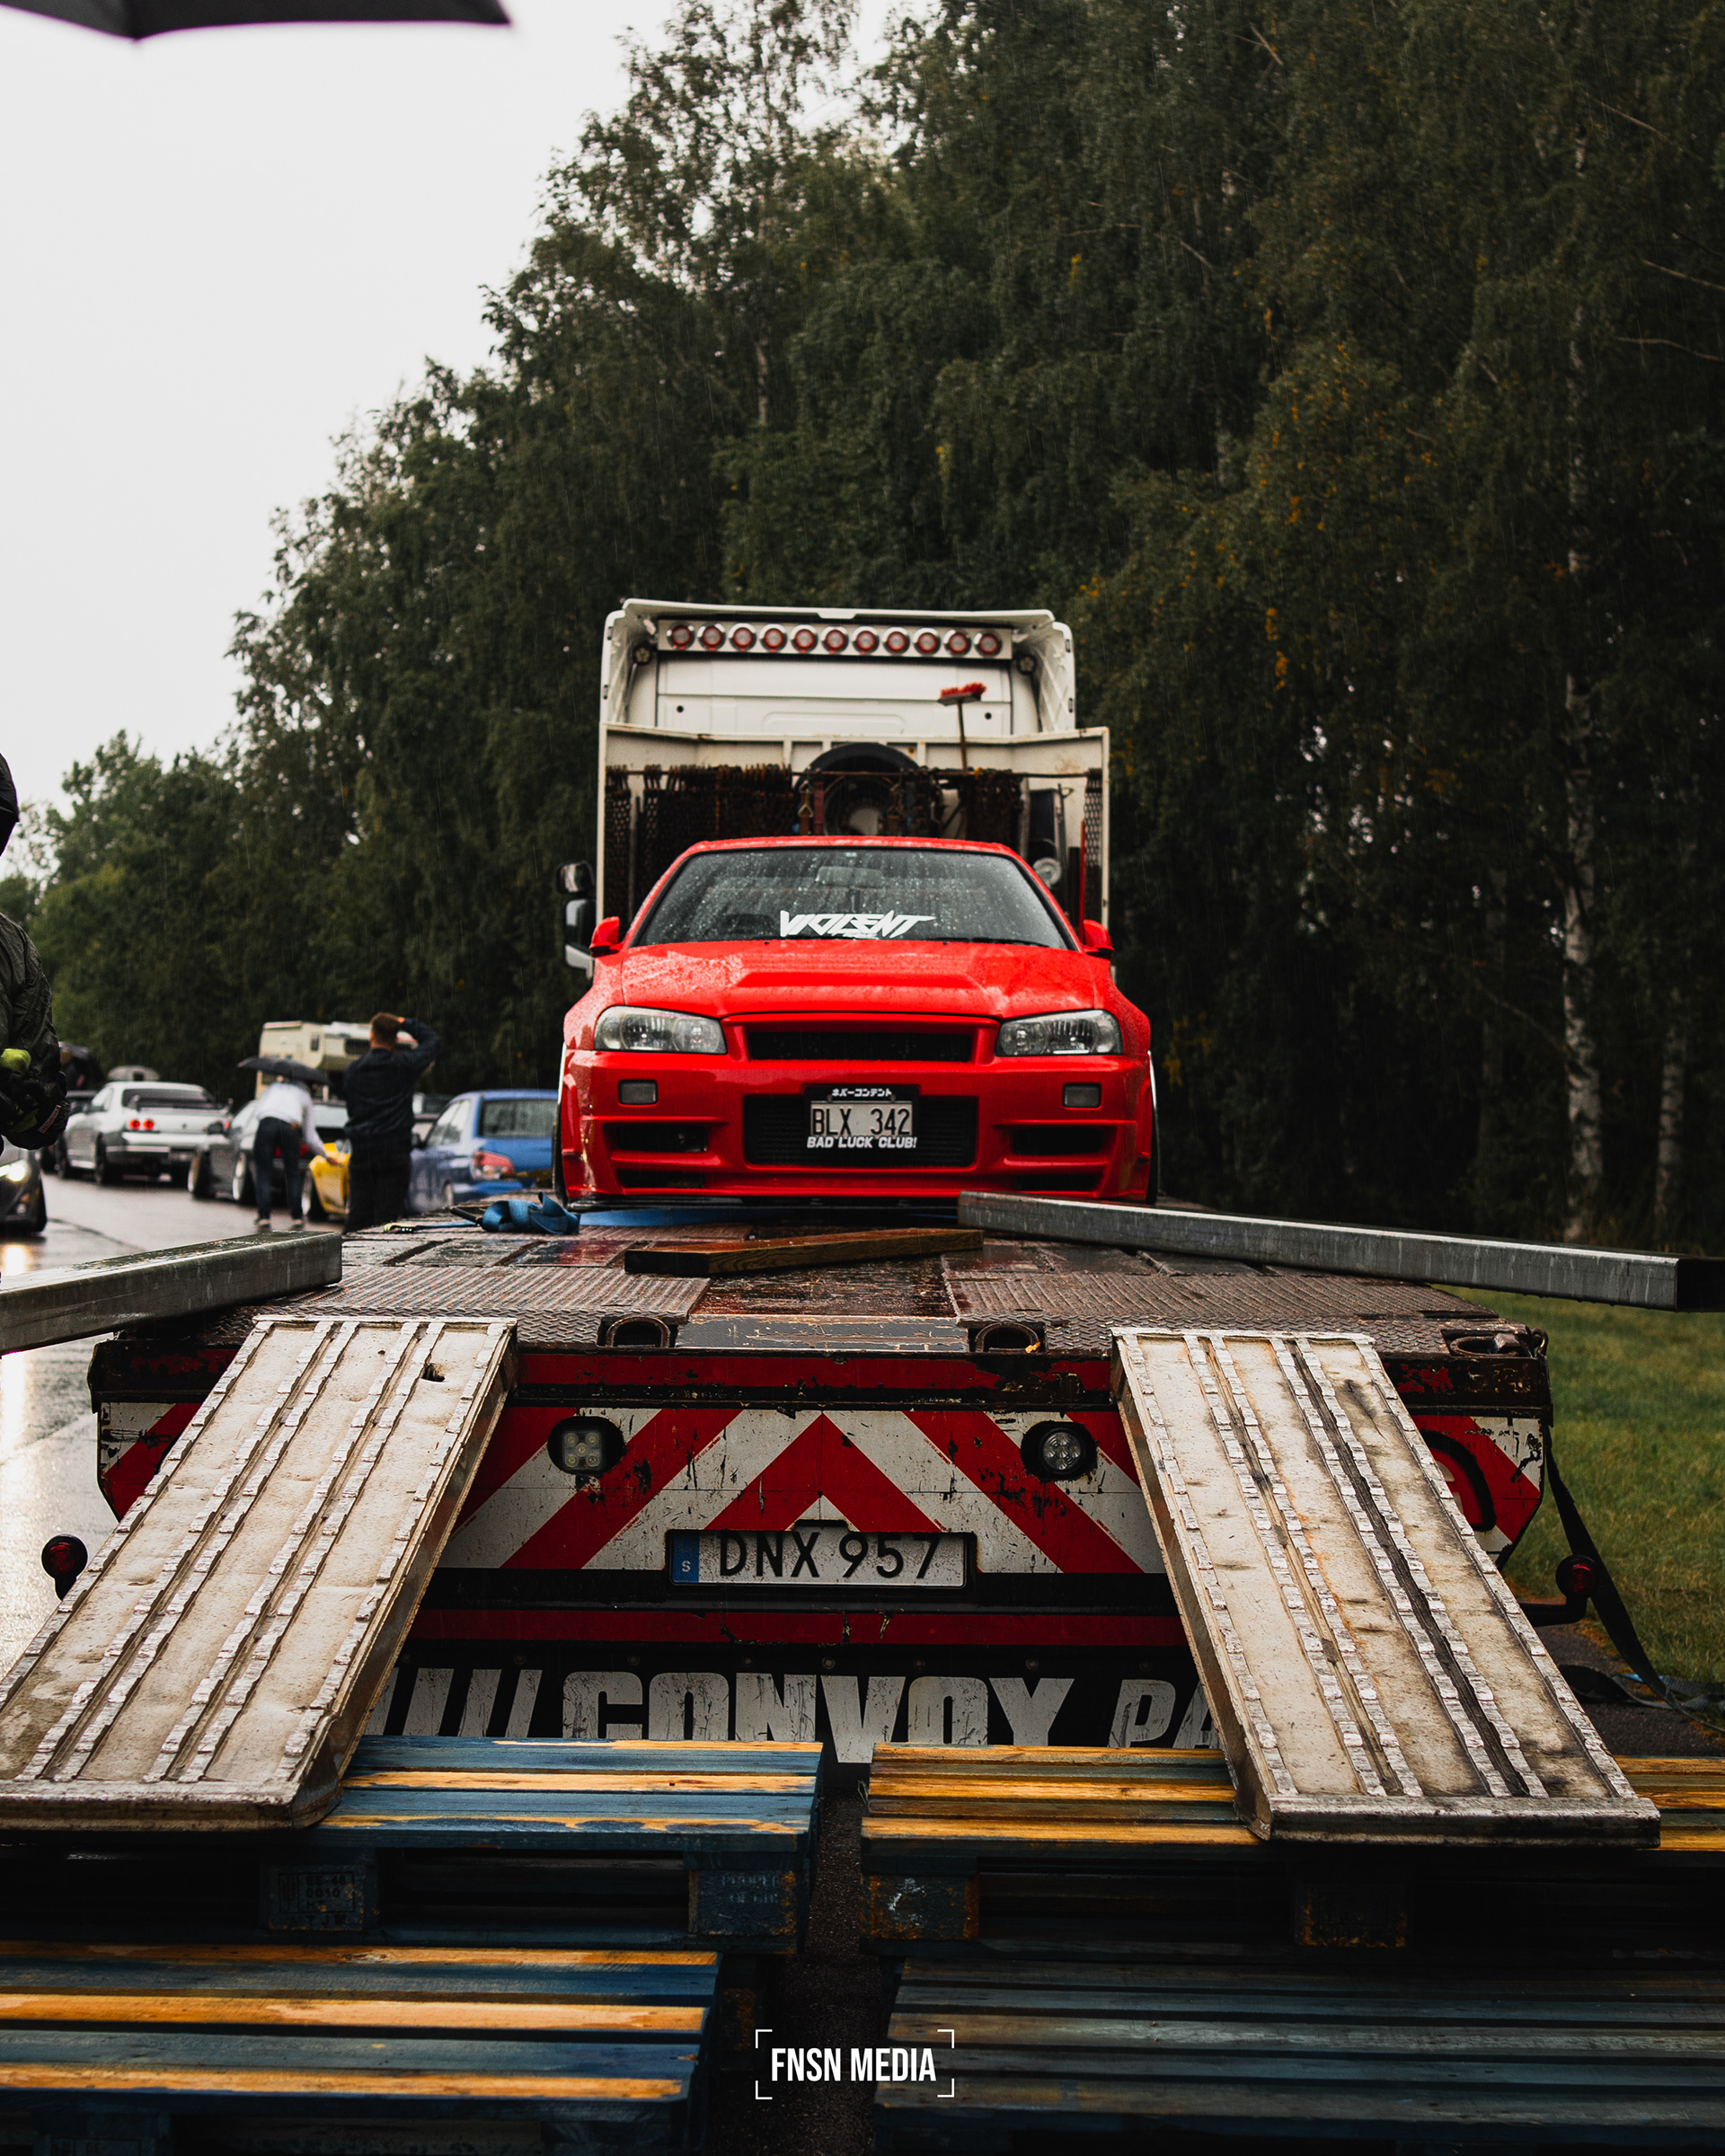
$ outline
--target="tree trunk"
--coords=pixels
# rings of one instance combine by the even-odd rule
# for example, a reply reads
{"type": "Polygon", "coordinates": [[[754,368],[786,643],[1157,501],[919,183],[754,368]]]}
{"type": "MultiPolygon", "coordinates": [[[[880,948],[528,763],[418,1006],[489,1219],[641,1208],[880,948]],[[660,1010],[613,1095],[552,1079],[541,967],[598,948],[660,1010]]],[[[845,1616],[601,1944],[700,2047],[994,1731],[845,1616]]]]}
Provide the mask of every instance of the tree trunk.
{"type": "Polygon", "coordinates": [[[1483,1003],[1478,1124],[1474,1172],[1475,1201],[1482,1226],[1489,1225],[1499,1187],[1499,1155],[1501,1144],[1504,1046],[1501,1015],[1506,953],[1506,871],[1495,868],[1489,872],[1489,893],[1484,920],[1488,999],[1483,1003]]]}
{"type": "Polygon", "coordinates": [[[1688,1028],[1687,992],[1680,985],[1671,990],[1664,1047],[1659,1121],[1654,1205],[1654,1234],[1656,1241],[1666,1244],[1675,1237],[1680,1217],[1682,1193],[1682,1138],[1688,1028]]]}
{"type": "Polygon", "coordinates": [[[1563,955],[1564,1033],[1569,1125],[1568,1205],[1563,1240],[1581,1242],[1594,1231],[1603,1180],[1602,1095],[1597,1045],[1593,1024],[1595,971],[1593,940],[1595,820],[1591,766],[1591,696],[1572,676],[1565,685],[1569,727],[1566,802],[1569,871],[1564,891],[1563,955]]]}

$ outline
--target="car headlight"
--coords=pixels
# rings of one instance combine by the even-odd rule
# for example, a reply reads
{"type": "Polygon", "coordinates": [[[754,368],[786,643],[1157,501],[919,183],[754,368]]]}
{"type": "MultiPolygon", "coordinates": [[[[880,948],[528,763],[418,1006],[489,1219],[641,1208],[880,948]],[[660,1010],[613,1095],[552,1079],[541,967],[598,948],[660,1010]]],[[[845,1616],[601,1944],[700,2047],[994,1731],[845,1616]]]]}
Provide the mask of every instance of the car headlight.
{"type": "Polygon", "coordinates": [[[1107,1012],[1093,1009],[1044,1014],[1008,1021],[1000,1026],[995,1045],[997,1056],[1113,1055],[1121,1052],[1121,1030],[1116,1020],[1107,1012]]]}
{"type": "Polygon", "coordinates": [[[595,1048],[611,1052],[621,1051],[720,1055],[727,1053],[722,1028],[712,1018],[669,1011],[631,1006],[614,1006],[601,1014],[595,1027],[595,1048]]]}
{"type": "Polygon", "coordinates": [[[31,1170],[31,1162],[29,1156],[22,1154],[17,1158],[0,1163],[0,1179],[12,1182],[21,1182],[28,1179],[31,1170]]]}

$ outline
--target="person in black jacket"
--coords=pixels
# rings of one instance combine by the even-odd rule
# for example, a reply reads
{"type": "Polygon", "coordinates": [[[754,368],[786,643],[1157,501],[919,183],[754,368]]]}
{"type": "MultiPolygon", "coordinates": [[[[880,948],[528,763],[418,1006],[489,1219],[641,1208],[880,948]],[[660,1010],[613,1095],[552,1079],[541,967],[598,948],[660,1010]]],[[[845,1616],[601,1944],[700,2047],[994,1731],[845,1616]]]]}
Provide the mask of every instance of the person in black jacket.
{"type": "MultiPolygon", "coordinates": [[[[0,914],[0,1135],[23,1147],[45,1151],[57,1142],[66,1122],[66,1082],[61,1067],[61,1049],[53,1029],[49,985],[33,944],[21,924],[0,914]]],[[[5,849],[19,819],[18,801],[8,765],[0,755],[0,853],[5,849]]]]}
{"type": "Polygon", "coordinates": [[[425,1023],[379,1012],[370,1020],[370,1049],[341,1074],[341,1090],[349,1109],[349,1205],[345,1226],[349,1232],[394,1220],[405,1213],[412,1135],[412,1097],[417,1078],[430,1065],[441,1046],[438,1035],[425,1023]]]}

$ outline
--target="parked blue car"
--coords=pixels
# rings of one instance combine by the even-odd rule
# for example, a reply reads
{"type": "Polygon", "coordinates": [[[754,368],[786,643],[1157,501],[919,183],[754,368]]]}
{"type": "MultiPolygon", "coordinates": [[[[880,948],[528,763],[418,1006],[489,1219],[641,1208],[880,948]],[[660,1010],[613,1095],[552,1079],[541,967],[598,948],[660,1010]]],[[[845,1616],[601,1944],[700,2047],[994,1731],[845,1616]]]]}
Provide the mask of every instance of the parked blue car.
{"type": "Polygon", "coordinates": [[[468,1198],[518,1193],[551,1171],[558,1097],[553,1091],[487,1090],[459,1094],[451,1099],[412,1157],[409,1197],[410,1211],[429,1214],[468,1198]]]}

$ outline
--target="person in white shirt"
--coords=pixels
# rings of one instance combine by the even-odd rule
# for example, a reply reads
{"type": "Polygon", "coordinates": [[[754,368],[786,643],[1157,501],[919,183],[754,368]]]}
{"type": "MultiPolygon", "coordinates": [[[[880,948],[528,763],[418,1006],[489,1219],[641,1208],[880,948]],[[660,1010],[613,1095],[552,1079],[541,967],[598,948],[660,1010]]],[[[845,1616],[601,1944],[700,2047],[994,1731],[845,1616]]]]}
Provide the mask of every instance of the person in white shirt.
{"type": "Polygon", "coordinates": [[[270,1232],[274,1160],[279,1152],[282,1161],[286,1205],[289,1229],[303,1230],[305,1224],[300,1206],[303,1145],[316,1158],[332,1158],[316,1131],[311,1094],[302,1086],[290,1081],[278,1080],[270,1083],[260,1099],[261,1113],[255,1129],[253,1153],[253,1183],[257,1209],[256,1232],[270,1232]]]}

